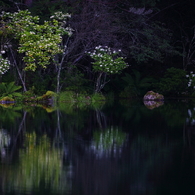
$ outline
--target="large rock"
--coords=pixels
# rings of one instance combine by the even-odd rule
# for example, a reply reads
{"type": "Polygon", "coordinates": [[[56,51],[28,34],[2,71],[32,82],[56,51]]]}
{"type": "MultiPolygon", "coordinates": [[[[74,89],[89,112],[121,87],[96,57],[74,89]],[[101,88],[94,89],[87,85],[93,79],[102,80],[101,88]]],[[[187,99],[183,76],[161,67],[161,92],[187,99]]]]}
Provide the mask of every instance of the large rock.
{"type": "Polygon", "coordinates": [[[144,101],[144,105],[149,109],[157,108],[158,107],[164,104],[164,96],[158,93],[156,93],[152,91],[148,91],[145,95],[143,99],[144,101]]]}
{"type": "Polygon", "coordinates": [[[150,100],[157,101],[163,101],[164,100],[164,96],[158,93],[156,93],[152,91],[148,91],[144,96],[143,100],[145,101],[149,100],[152,101],[150,100]]]}

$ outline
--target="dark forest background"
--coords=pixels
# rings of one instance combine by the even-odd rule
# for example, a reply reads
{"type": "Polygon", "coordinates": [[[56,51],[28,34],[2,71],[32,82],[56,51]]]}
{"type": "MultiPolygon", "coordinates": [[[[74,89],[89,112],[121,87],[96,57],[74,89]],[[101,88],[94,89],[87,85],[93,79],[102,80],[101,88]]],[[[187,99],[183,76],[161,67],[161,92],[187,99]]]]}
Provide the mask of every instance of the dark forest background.
{"type": "MultiPolygon", "coordinates": [[[[86,55],[86,51],[90,51],[99,45],[108,46],[115,49],[121,49],[122,54],[129,65],[121,74],[108,75],[106,84],[101,93],[125,98],[142,97],[149,89],[158,92],[168,97],[173,96],[194,96],[194,92],[195,82],[194,78],[195,66],[195,3],[191,0],[169,0],[165,1],[161,0],[20,0],[16,1],[12,0],[0,0],[0,11],[11,12],[28,9],[32,14],[40,17],[42,22],[49,19],[52,14],[57,11],[61,11],[65,13],[70,13],[71,17],[68,21],[70,27],[74,29],[73,33],[68,44],[68,53],[64,62],[60,80],[61,84],[61,91],[74,91],[78,93],[86,93],[90,94],[94,92],[94,84],[98,74],[92,70],[92,59],[86,55]]],[[[47,90],[56,91],[56,75],[55,70],[51,64],[45,69],[38,69],[34,72],[28,71],[25,72],[25,79],[27,90],[32,90],[39,95],[47,90]]],[[[2,82],[9,82],[14,81],[17,85],[21,85],[20,80],[14,68],[1,77],[2,82]]]]}

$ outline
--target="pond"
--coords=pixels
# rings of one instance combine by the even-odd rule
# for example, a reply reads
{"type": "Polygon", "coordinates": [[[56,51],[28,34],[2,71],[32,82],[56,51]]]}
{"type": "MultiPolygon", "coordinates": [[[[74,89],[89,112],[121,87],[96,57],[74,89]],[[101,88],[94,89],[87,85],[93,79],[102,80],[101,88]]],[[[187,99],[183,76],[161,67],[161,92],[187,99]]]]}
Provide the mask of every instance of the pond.
{"type": "Polygon", "coordinates": [[[29,106],[1,105],[0,112],[0,194],[5,195],[69,195],[142,195],[195,194],[195,102],[186,100],[173,100],[171,101],[165,101],[164,104],[153,107],[147,105],[140,101],[121,101],[112,103],[108,103],[100,107],[93,108],[89,106],[80,108],[78,105],[74,107],[70,104],[63,104],[56,108],[33,105],[29,106]]]}

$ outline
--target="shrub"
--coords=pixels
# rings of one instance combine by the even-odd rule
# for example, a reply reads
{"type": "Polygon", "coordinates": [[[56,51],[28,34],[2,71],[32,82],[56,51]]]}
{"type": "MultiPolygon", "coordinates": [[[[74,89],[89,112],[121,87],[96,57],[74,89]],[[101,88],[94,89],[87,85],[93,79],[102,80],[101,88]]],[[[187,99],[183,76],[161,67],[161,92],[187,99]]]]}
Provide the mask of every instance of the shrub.
{"type": "Polygon", "coordinates": [[[100,93],[94,93],[91,97],[91,101],[94,102],[101,101],[105,101],[106,100],[105,96],[100,93]]]}
{"type": "Polygon", "coordinates": [[[18,92],[15,92],[22,88],[21,86],[16,86],[14,82],[6,83],[2,82],[1,84],[0,82],[0,89],[1,97],[6,97],[6,96],[11,98],[18,97],[22,96],[22,94],[18,92]]]}
{"type": "Polygon", "coordinates": [[[76,100],[76,93],[72,91],[65,91],[63,93],[62,91],[59,95],[58,100],[60,102],[75,102],[76,100]]]}
{"type": "Polygon", "coordinates": [[[163,94],[164,95],[170,96],[174,95],[175,96],[182,95],[183,92],[186,91],[187,87],[188,79],[187,81],[186,75],[186,71],[172,67],[172,68],[167,69],[167,70],[165,73],[164,77],[160,79],[156,86],[157,91],[163,94]]]}
{"type": "Polygon", "coordinates": [[[120,97],[126,98],[135,97],[143,96],[152,86],[155,81],[153,78],[149,77],[143,77],[139,71],[133,70],[132,69],[132,74],[125,73],[125,76],[121,78],[124,82],[124,86],[125,84],[124,90],[120,93],[120,97]]]}

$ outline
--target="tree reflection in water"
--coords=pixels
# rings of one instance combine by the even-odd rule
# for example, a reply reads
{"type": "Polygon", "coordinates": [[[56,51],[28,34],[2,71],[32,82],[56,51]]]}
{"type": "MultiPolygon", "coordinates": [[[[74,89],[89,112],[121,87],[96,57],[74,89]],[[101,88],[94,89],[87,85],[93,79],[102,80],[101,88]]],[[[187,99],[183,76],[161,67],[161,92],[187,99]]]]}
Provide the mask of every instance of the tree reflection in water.
{"type": "Polygon", "coordinates": [[[118,127],[115,127],[111,126],[109,130],[109,128],[102,130],[93,132],[93,140],[91,144],[91,149],[93,150],[97,157],[101,158],[103,156],[110,156],[111,152],[114,156],[117,152],[119,153],[121,152],[121,148],[123,145],[127,137],[127,135],[123,132],[118,129],[118,127]]]}
{"type": "MultiPolygon", "coordinates": [[[[182,121],[181,119],[173,128],[174,123],[170,123],[174,118],[170,116],[170,108],[164,105],[158,108],[151,110],[147,109],[144,105],[140,106],[137,105],[115,110],[108,109],[108,112],[97,108],[93,110],[87,109],[81,111],[75,108],[70,112],[56,109],[54,112],[47,113],[39,108],[33,108],[29,111],[18,111],[10,112],[10,117],[6,119],[0,120],[1,131],[0,132],[0,146],[2,151],[6,151],[1,155],[0,174],[0,181],[1,185],[0,190],[5,195],[12,191],[16,194],[32,194],[41,193],[53,194],[94,195],[145,194],[154,193],[160,183],[167,173],[167,167],[171,168],[173,154],[173,150],[181,143],[182,139],[178,141],[179,135],[176,139],[174,131],[178,134],[182,121]],[[139,110],[141,114],[137,117],[133,117],[139,110]],[[173,134],[174,139],[170,138],[173,134]]],[[[181,118],[184,114],[178,113],[181,118]]]]}
{"type": "Polygon", "coordinates": [[[9,186],[4,186],[5,190],[7,188],[17,189],[18,193],[21,189],[21,193],[39,190],[44,183],[43,188],[49,188],[53,193],[58,192],[67,192],[71,190],[71,184],[68,178],[69,167],[63,167],[62,154],[62,149],[56,148],[52,146],[50,141],[47,135],[37,136],[35,132],[31,133],[25,133],[25,140],[23,148],[19,149],[19,154],[18,161],[17,165],[11,167],[6,165],[7,164],[3,165],[3,169],[1,170],[1,174],[5,184],[9,184],[9,186]]]}

